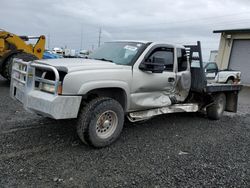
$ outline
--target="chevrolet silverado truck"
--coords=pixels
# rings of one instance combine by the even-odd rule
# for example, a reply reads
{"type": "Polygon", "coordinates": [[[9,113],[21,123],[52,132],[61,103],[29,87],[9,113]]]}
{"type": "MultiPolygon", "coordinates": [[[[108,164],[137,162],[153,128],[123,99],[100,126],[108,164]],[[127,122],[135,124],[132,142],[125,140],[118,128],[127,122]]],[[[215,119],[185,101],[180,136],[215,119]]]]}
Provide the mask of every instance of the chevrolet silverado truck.
{"type": "Polygon", "coordinates": [[[200,42],[196,45],[179,46],[162,43],[139,41],[116,41],[105,43],[88,57],[88,59],[62,59],[38,60],[31,62],[26,62],[19,59],[15,59],[12,69],[11,90],[11,96],[22,103],[25,109],[43,116],[55,119],[72,119],[72,125],[76,124],[76,129],[80,139],[85,143],[94,147],[104,147],[114,142],[119,136],[122,130],[125,116],[132,122],[147,120],[155,116],[169,113],[206,111],[207,117],[213,120],[217,120],[221,118],[224,111],[237,112],[237,107],[238,93],[241,89],[241,85],[224,84],[208,84],[206,78],[203,66],[200,42]],[[200,61],[200,67],[191,68],[190,65],[193,60],[200,61]],[[197,58],[192,54],[198,53],[197,58]]]}
{"type": "Polygon", "coordinates": [[[204,68],[208,82],[213,83],[221,83],[236,84],[240,82],[241,74],[241,72],[240,71],[230,70],[219,70],[217,64],[214,62],[208,62],[204,67],[204,68]]]}

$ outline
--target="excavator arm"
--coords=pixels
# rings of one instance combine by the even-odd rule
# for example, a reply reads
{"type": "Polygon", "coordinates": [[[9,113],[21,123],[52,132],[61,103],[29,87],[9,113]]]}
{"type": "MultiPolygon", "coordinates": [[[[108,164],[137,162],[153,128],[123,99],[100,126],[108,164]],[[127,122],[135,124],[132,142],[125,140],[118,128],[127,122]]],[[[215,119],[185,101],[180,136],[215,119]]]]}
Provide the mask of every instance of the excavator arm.
{"type": "Polygon", "coordinates": [[[38,59],[42,59],[45,48],[45,37],[46,36],[42,35],[40,37],[18,36],[12,33],[2,30],[0,30],[0,74],[7,79],[10,80],[11,77],[12,65],[14,58],[17,58],[22,59],[28,61],[32,61],[38,59]],[[28,44],[25,42],[31,39],[37,39],[37,40],[36,44],[28,44]]]}

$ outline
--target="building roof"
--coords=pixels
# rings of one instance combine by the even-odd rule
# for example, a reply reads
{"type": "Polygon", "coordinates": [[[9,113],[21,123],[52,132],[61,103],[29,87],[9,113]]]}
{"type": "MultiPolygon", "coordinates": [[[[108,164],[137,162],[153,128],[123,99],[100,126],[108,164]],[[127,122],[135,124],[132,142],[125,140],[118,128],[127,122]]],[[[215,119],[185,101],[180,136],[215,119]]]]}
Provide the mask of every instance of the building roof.
{"type": "Polygon", "coordinates": [[[232,29],[220,30],[216,30],[212,32],[214,33],[227,33],[231,34],[236,33],[250,33],[250,28],[243,28],[241,29],[232,29]]]}

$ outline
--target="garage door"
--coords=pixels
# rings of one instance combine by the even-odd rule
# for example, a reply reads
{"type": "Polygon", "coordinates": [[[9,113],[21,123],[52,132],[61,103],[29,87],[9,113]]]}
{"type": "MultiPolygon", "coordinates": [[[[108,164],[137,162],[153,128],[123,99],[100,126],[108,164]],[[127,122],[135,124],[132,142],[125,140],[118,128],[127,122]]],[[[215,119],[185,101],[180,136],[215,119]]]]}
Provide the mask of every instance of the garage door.
{"type": "Polygon", "coordinates": [[[245,84],[249,84],[250,86],[250,40],[234,40],[229,64],[229,68],[235,70],[240,70],[242,73],[242,83],[245,84]]]}

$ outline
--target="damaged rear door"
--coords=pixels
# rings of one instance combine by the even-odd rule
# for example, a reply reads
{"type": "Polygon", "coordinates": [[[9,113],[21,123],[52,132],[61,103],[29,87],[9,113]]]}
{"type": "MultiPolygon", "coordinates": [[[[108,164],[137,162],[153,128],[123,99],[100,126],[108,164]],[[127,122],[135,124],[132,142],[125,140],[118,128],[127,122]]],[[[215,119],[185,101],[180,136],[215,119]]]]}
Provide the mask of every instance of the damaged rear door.
{"type": "Polygon", "coordinates": [[[140,110],[144,109],[161,107],[171,105],[171,100],[170,98],[172,94],[174,94],[176,82],[175,64],[175,52],[174,48],[167,45],[156,45],[149,51],[143,60],[140,64],[133,66],[133,78],[131,92],[132,90],[131,96],[131,100],[130,102],[132,110],[140,110]],[[162,70],[161,64],[164,64],[164,69],[162,70]]]}

